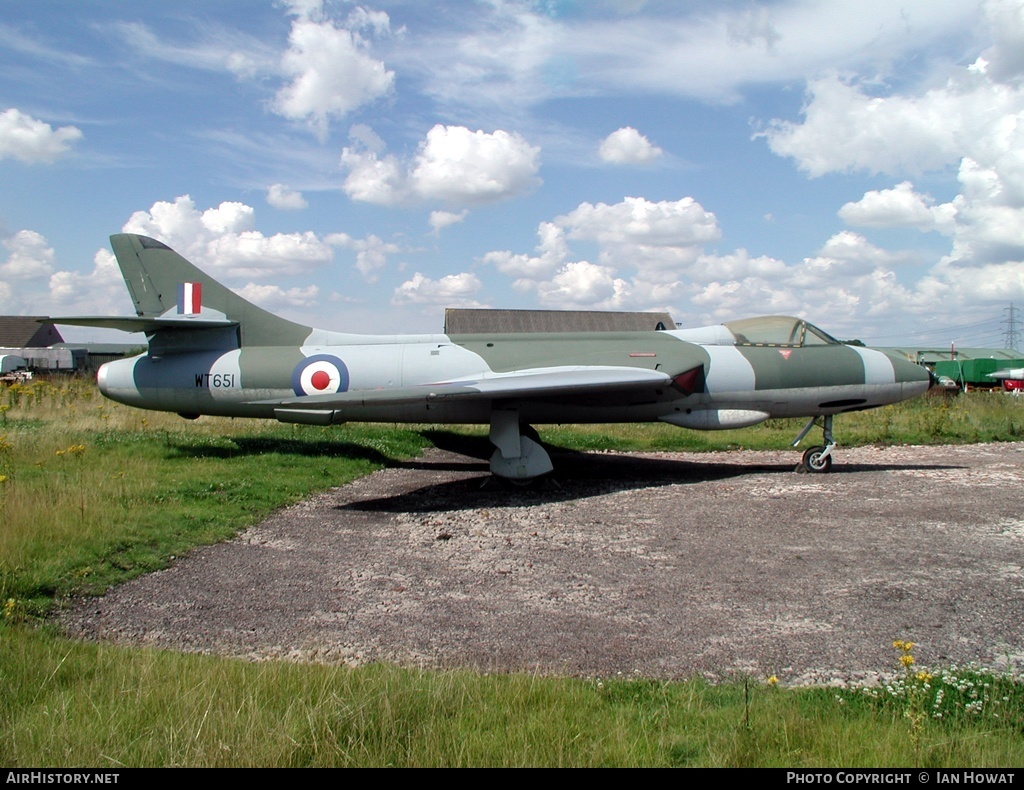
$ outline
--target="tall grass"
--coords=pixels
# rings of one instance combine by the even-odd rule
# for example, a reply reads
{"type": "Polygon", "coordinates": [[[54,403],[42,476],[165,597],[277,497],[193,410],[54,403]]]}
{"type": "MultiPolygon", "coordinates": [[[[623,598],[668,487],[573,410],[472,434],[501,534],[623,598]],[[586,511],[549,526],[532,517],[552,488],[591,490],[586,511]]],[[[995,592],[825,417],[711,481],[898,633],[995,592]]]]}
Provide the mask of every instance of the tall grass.
{"type": "MultiPolygon", "coordinates": [[[[68,380],[7,388],[0,402],[0,766],[27,766],[626,766],[1012,766],[1024,763],[1024,687],[1011,679],[959,669],[936,707],[935,695],[946,674],[931,671],[927,697],[915,670],[868,690],[786,689],[762,677],[711,686],[698,679],[672,683],[635,678],[572,679],[421,671],[385,666],[350,668],[257,662],[67,641],[40,618],[67,594],[95,591],[161,565],[194,545],[223,539],[277,507],[418,453],[430,437],[450,434],[391,426],[349,426],[327,429],[222,419],[186,423],[171,415],[137,411],[101,400],[90,383],[68,380]]],[[[1024,401],[981,393],[964,399],[919,401],[841,418],[842,443],[999,441],[1018,438],[1024,421],[1024,401]]],[[[699,434],[662,426],[542,426],[543,439],[568,448],[661,449],[787,446],[799,428],[799,421],[775,421],[726,434],[699,434]]]]}
{"type": "Polygon", "coordinates": [[[99,591],[126,578],[164,566],[168,558],[196,546],[223,539],[275,509],[325,487],[341,484],[381,466],[420,452],[426,440],[405,428],[355,426],[329,430],[308,426],[286,426],[251,420],[212,419],[188,423],[173,415],[131,409],[100,399],[91,383],[70,379],[57,385],[42,381],[6,389],[0,436],[0,601],[13,599],[20,614],[41,614],[55,599],[76,591],[99,591]]]}
{"type": "Polygon", "coordinates": [[[553,678],[524,675],[488,676],[458,671],[424,671],[379,665],[353,669],[274,662],[254,663],[215,657],[72,642],[44,630],[0,625],[0,764],[10,768],[32,766],[365,766],[735,766],[991,767],[1020,765],[1024,757],[1024,741],[1019,736],[1024,708],[1024,687],[989,676],[1003,697],[1000,720],[971,713],[962,707],[943,718],[912,722],[913,705],[893,696],[883,704],[861,689],[785,689],[756,678],[712,686],[699,679],[673,683],[635,678],[553,678]]]}

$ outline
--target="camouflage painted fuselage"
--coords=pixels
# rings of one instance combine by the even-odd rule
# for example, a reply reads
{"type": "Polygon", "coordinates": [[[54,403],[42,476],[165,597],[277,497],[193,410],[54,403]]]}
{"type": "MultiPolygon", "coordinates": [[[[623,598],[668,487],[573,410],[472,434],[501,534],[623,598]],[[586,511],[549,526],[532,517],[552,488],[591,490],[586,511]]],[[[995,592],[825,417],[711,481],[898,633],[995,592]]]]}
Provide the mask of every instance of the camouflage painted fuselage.
{"type": "Polygon", "coordinates": [[[551,471],[550,458],[526,428],[529,423],[574,423],[662,421],[683,427],[706,430],[751,425],[772,417],[824,416],[827,450],[814,458],[824,462],[831,451],[830,415],[900,401],[923,393],[931,383],[926,369],[875,350],[844,345],[805,321],[780,315],[694,329],[669,331],[367,337],[319,330],[277,317],[241,298],[157,240],[133,234],[115,234],[110,241],[136,310],[134,317],[70,317],[56,322],[145,332],[150,339],[147,354],[105,364],[98,373],[98,385],[106,397],[136,407],[176,412],[187,417],[210,415],[264,417],[292,423],[328,424],[349,421],[448,423],[489,423],[494,474],[525,480],[551,471]]]}
{"type": "Polygon", "coordinates": [[[134,406],[189,414],[231,415],[273,418],[282,407],[300,407],[303,398],[324,393],[296,385],[296,373],[309,358],[323,357],[348,376],[339,389],[328,383],[332,393],[347,393],[351,401],[317,409],[320,422],[389,421],[444,423],[488,423],[492,400],[430,398],[433,388],[447,383],[509,378],[528,372],[574,369],[631,368],[663,373],[667,379],[645,387],[577,393],[570,398],[561,392],[517,398],[513,392],[495,399],[517,401],[523,421],[534,423],[662,421],[697,429],[733,427],[773,417],[813,416],[874,407],[920,395],[930,386],[926,369],[875,350],[837,344],[802,346],[690,342],[682,338],[699,336],[703,329],[653,332],[510,335],[357,337],[313,332],[309,343],[296,347],[267,346],[154,353],[105,365],[98,375],[100,390],[110,398],[134,406]],[[675,378],[696,370],[682,386],[675,378]],[[421,388],[418,401],[408,390],[421,388]],[[396,403],[387,400],[388,392],[396,393],[396,403]]]}

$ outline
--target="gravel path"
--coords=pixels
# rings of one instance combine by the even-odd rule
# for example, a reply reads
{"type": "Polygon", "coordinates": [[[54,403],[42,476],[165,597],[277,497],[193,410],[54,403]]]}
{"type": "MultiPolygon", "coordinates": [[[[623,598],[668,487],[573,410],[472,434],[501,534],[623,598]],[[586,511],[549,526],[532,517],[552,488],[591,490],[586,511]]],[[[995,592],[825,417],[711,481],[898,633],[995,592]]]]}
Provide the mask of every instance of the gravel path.
{"type": "Polygon", "coordinates": [[[611,454],[553,454],[558,484],[519,489],[491,478],[480,461],[437,449],[400,468],[387,469],[288,508],[229,542],[194,551],[168,569],[125,584],[103,597],[78,601],[61,616],[66,631],[82,637],[252,658],[357,664],[384,660],[417,666],[609,676],[619,673],[655,677],[776,675],[786,684],[861,682],[895,669],[894,639],[913,640],[918,661],[934,666],[972,662],[999,670],[1024,668],[1024,443],[951,447],[841,448],[831,475],[794,474],[798,452],[611,454]]]}

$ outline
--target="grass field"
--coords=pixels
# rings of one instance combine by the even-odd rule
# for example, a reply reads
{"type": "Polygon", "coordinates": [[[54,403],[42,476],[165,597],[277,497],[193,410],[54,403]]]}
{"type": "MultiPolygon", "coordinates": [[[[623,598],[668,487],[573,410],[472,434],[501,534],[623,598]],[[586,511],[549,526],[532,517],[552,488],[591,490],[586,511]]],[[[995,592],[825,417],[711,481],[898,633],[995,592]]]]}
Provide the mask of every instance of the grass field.
{"type": "MultiPolygon", "coordinates": [[[[673,684],[628,677],[577,679],[425,672],[381,665],[356,669],[236,660],[73,642],[55,632],[45,615],[72,593],[93,593],[161,566],[193,546],[224,539],[283,505],[414,455],[442,435],[447,443],[477,439],[486,430],[367,425],[322,428],[228,419],[182,420],[172,415],[137,411],[102,400],[91,382],[69,379],[6,387],[0,394],[0,758],[2,766],[526,766],[1011,766],[1024,764],[1024,687],[1010,678],[953,667],[920,667],[905,642],[894,648],[892,672],[881,686],[864,689],[788,689],[768,678],[741,678],[713,687],[698,679],[673,684]]],[[[1015,440],[1024,436],[1024,400],[995,394],[927,398],[837,420],[840,443],[950,443],[1015,440]]],[[[799,421],[774,421],[739,431],[702,434],[659,425],[539,427],[545,441],[568,448],[688,450],[786,447],[800,428],[799,421]]]]}

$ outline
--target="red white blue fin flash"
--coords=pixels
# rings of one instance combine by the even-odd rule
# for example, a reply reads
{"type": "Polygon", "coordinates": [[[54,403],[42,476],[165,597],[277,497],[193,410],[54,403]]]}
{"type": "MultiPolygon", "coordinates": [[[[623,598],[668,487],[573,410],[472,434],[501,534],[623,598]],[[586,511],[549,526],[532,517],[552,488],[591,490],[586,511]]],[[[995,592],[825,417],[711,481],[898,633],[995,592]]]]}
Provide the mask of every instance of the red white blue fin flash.
{"type": "Polygon", "coordinates": [[[201,313],[202,305],[201,293],[202,289],[202,284],[198,282],[186,282],[178,284],[177,305],[177,313],[180,315],[197,315],[201,313]]]}

